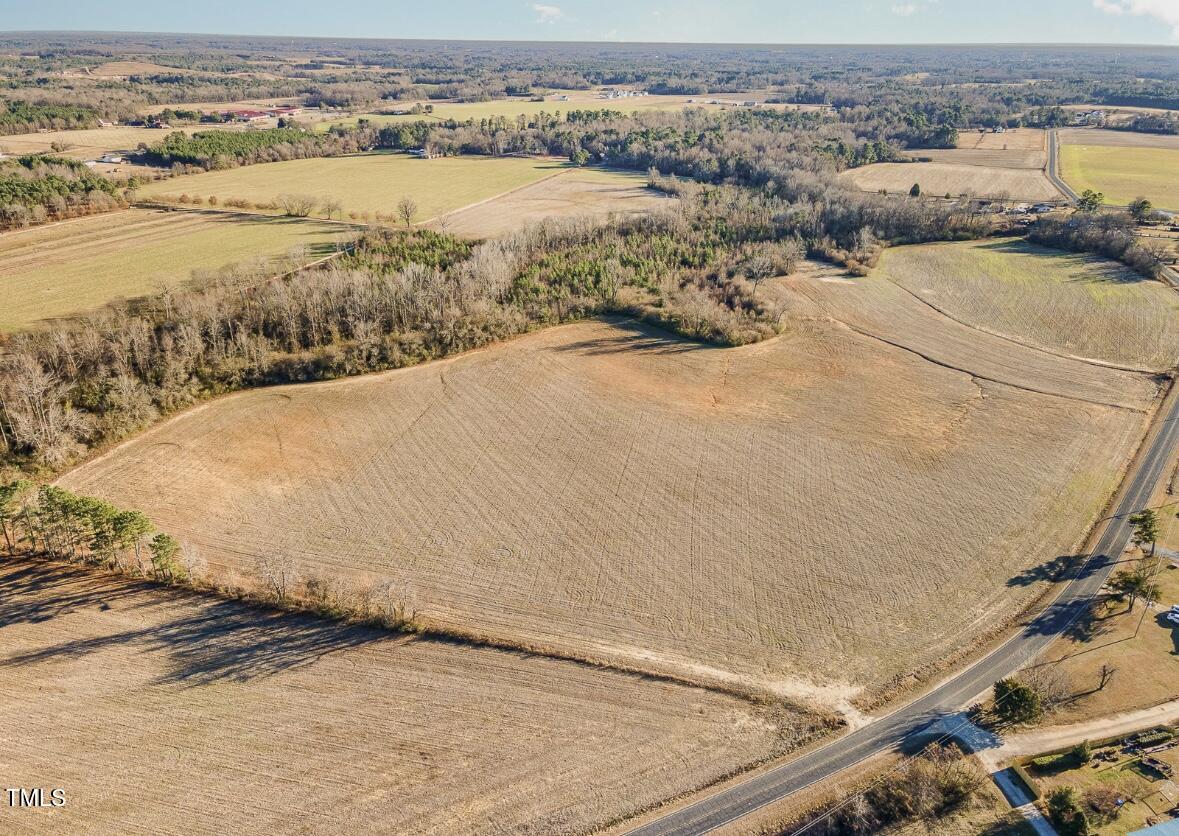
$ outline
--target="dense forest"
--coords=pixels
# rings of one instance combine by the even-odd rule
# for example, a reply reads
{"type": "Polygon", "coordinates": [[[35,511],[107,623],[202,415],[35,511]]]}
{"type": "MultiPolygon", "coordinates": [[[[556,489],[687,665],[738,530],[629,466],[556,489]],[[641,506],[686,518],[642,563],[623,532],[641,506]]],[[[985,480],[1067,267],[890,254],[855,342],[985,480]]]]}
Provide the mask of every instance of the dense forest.
{"type": "Polygon", "coordinates": [[[87,128],[96,127],[98,122],[96,113],[90,108],[71,105],[45,105],[31,104],[21,101],[4,102],[4,107],[0,112],[0,135],[27,133],[43,129],[54,130],[87,128]]]}
{"type": "Polygon", "coordinates": [[[362,136],[345,133],[319,135],[296,128],[283,128],[242,132],[232,131],[203,131],[188,135],[179,131],[171,133],[162,141],[143,150],[142,155],[145,161],[158,166],[187,166],[210,170],[217,170],[239,165],[351,153],[363,149],[362,136]]]}
{"type": "Polygon", "coordinates": [[[135,183],[122,182],[94,173],[82,163],[71,159],[42,155],[29,155],[13,158],[0,159],[0,229],[19,228],[44,222],[103,211],[125,205],[123,191],[135,183]]]}

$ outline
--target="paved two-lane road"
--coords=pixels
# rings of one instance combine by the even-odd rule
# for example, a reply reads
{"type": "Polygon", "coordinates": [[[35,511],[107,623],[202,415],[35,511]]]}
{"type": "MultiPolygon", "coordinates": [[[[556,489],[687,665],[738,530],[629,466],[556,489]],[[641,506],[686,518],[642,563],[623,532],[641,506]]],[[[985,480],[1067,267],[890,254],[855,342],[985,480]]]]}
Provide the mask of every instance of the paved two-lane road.
{"type": "Polygon", "coordinates": [[[760,773],[630,831],[631,836],[684,836],[704,833],[730,823],[878,753],[888,751],[935,720],[954,711],[991,687],[996,680],[1009,676],[1040,653],[1081,614],[1090,598],[1098,592],[1128,543],[1132,531],[1126,517],[1149,504],[1154,488],[1163,476],[1179,442],[1179,397],[1168,397],[1158,418],[1157,431],[1127,478],[1114,518],[1110,520],[1087,561],[1049,607],[1010,639],[976,663],[914,701],[892,713],[792,761],[760,773]]]}
{"type": "Polygon", "coordinates": [[[1075,204],[1079,198],[1077,194],[1059,175],[1059,141],[1056,129],[1050,129],[1047,133],[1047,164],[1045,170],[1045,174],[1050,181],[1070,202],[1075,204]]]}

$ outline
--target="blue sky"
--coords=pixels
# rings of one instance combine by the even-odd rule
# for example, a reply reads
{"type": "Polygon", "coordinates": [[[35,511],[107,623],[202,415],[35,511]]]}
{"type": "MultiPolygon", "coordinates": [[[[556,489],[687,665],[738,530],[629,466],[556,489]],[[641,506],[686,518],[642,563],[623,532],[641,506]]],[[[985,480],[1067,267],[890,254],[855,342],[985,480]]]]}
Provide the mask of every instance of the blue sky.
{"type": "Polygon", "coordinates": [[[417,38],[812,43],[1035,42],[1179,44],[1179,0],[796,0],[681,0],[674,2],[655,0],[419,0],[201,0],[194,2],[123,0],[96,3],[89,0],[0,0],[0,30],[58,29],[417,38]]]}

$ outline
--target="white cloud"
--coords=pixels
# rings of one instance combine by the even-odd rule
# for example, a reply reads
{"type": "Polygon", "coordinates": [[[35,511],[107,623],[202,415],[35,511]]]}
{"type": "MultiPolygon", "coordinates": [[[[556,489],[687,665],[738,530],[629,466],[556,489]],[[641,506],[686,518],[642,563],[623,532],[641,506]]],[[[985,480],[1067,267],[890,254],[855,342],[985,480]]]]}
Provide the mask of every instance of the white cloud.
{"type": "Polygon", "coordinates": [[[537,22],[551,24],[562,18],[564,14],[561,8],[552,5],[538,4],[533,4],[532,9],[537,15],[537,22]]]}
{"type": "Polygon", "coordinates": [[[1171,26],[1173,37],[1179,38],[1179,0],[1093,0],[1093,6],[1098,9],[1107,13],[1120,15],[1125,14],[1140,16],[1151,16],[1171,26]]]}
{"type": "Polygon", "coordinates": [[[911,16],[918,11],[918,6],[914,3],[900,3],[892,5],[891,9],[892,13],[901,16],[911,16]]]}

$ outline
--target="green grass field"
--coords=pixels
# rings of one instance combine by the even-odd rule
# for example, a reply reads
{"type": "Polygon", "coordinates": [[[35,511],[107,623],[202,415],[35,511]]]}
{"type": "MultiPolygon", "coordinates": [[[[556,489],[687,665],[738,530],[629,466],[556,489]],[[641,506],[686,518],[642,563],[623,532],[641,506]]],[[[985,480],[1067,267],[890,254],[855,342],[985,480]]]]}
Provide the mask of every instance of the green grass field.
{"type": "Polygon", "coordinates": [[[155,291],[163,284],[177,284],[189,280],[195,270],[213,271],[237,263],[261,259],[269,263],[297,248],[305,248],[310,257],[331,252],[338,237],[351,231],[345,225],[265,216],[254,217],[200,212],[172,212],[134,209],[7,234],[0,237],[0,333],[28,327],[39,321],[86,311],[118,298],[131,298],[155,291]]]}
{"type": "Polygon", "coordinates": [[[1117,263],[1089,255],[1065,253],[1010,239],[891,248],[884,252],[878,272],[959,321],[1055,351],[1118,364],[1161,369],[1173,366],[1179,357],[1179,298],[1161,282],[1148,280],[1117,263]]]}
{"type": "Polygon", "coordinates": [[[1125,205],[1137,197],[1146,196],[1156,207],[1179,210],[1179,150],[1160,148],[1146,148],[1064,144],[1061,148],[1062,176],[1078,193],[1088,188],[1104,193],[1107,204],[1125,205]]]}
{"type": "Polygon", "coordinates": [[[345,212],[378,212],[393,215],[400,198],[408,196],[418,203],[417,221],[424,220],[536,181],[569,167],[563,162],[529,158],[502,158],[458,157],[427,160],[394,153],[371,153],[348,156],[267,163],[158,181],[142,188],[141,197],[216,196],[222,201],[236,197],[257,203],[271,201],[284,192],[341,200],[345,212]]]}

